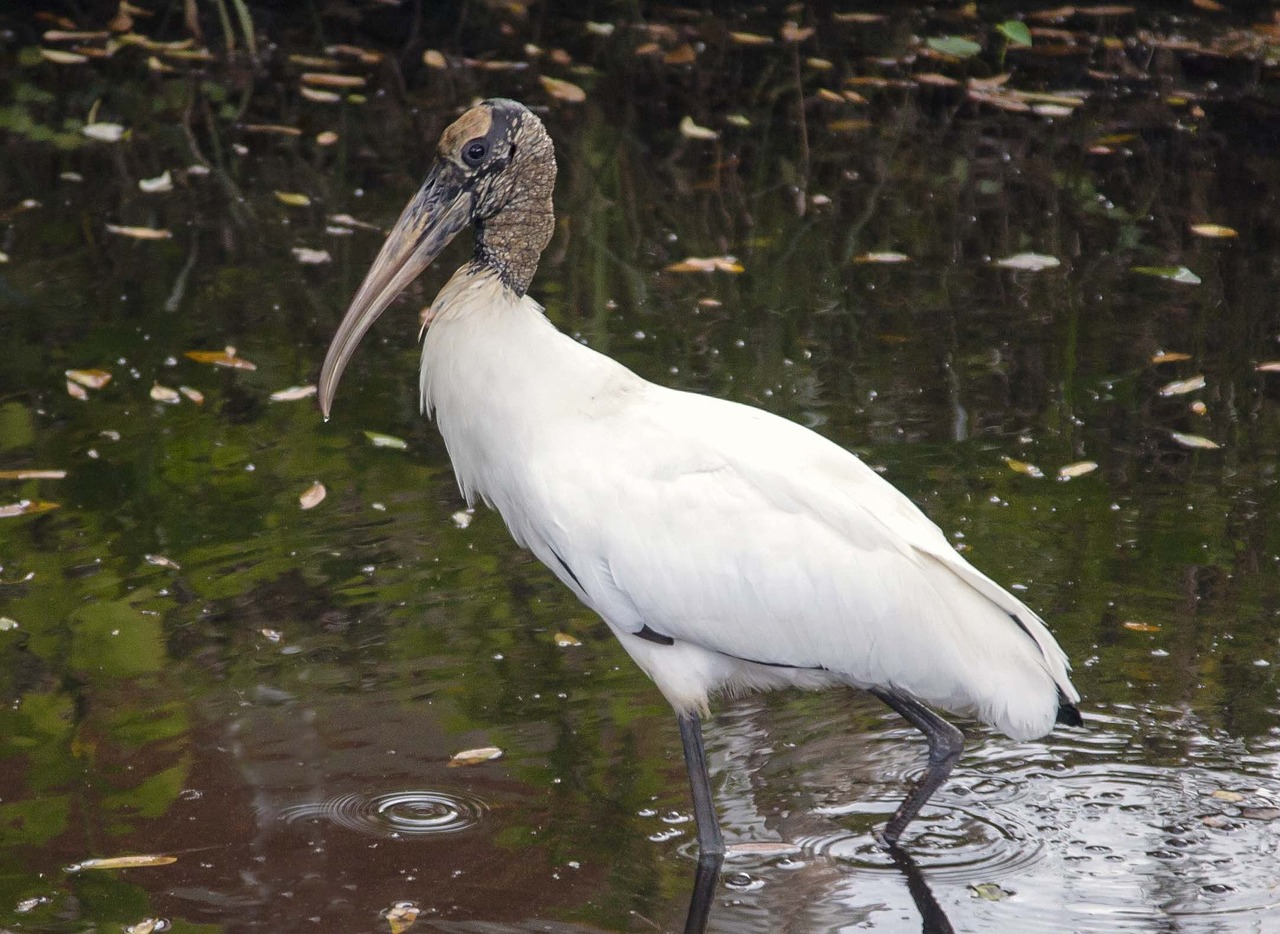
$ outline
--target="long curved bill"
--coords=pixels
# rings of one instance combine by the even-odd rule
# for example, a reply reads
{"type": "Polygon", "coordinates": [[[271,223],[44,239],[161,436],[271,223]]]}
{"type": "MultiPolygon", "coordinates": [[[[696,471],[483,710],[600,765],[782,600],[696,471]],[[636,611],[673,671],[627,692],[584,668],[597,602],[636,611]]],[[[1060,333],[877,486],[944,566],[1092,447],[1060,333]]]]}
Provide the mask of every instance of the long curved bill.
{"type": "Polygon", "coordinates": [[[432,169],[423,185],[402,213],[364,279],[331,342],[321,369],[318,387],[318,401],[323,415],[327,420],[340,378],[361,339],[384,310],[414,278],[419,275],[470,220],[470,199],[462,185],[461,173],[447,162],[439,162],[432,169]]]}

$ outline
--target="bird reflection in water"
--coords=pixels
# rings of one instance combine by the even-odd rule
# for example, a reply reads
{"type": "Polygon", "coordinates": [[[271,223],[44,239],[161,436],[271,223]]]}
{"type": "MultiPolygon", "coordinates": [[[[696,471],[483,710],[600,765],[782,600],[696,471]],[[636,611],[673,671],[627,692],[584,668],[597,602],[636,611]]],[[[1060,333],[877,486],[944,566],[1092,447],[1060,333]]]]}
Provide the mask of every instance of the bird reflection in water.
{"type": "MultiPolygon", "coordinates": [[[[920,916],[922,934],[953,934],[954,928],[933,894],[921,870],[909,854],[899,846],[889,846],[885,850],[893,865],[903,876],[909,893],[920,916]]],[[[706,930],[719,887],[723,860],[715,857],[697,859],[692,891],[684,929],[685,934],[702,934],[706,930]]]]}

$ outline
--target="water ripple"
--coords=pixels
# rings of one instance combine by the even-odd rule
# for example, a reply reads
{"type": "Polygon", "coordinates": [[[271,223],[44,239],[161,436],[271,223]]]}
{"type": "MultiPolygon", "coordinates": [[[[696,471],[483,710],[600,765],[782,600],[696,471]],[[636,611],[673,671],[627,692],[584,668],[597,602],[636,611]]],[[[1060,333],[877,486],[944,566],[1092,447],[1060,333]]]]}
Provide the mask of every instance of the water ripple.
{"type": "Polygon", "coordinates": [[[488,811],[488,805],[478,797],[428,790],[408,790],[371,796],[361,793],[348,793],[322,801],[291,806],[282,810],[280,816],[287,823],[306,821],[323,821],[354,831],[378,837],[395,838],[437,835],[460,832],[476,825],[488,811]]]}

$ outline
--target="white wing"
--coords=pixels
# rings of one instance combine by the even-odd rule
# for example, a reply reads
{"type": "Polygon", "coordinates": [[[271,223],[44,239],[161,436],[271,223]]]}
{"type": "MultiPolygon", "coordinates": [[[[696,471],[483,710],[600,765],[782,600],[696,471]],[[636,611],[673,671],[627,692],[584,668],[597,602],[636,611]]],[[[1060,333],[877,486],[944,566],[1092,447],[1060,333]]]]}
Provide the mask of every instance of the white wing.
{"type": "Polygon", "coordinates": [[[858,686],[893,686],[948,709],[973,712],[1016,737],[1040,735],[1052,728],[1061,693],[1074,702],[1065,656],[1035,613],[957,555],[940,530],[914,504],[850,453],[797,424],[746,406],[648,385],[619,410],[599,418],[563,422],[555,445],[525,470],[542,485],[531,493],[525,528],[511,529],[616,629],[633,633],[648,630],[734,658],[777,666],[824,669],[858,686]]]}

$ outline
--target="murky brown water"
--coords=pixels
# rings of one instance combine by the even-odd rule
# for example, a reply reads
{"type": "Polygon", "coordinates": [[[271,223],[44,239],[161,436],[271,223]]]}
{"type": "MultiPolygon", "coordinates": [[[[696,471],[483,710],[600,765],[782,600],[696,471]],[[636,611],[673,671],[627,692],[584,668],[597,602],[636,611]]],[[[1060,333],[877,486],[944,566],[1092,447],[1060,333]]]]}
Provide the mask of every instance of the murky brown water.
{"type": "MultiPolygon", "coordinates": [[[[253,7],[261,67],[229,63],[215,9],[202,9],[211,62],[134,44],[78,64],[42,59],[37,49],[107,48],[108,39],[42,40],[45,29],[105,28],[109,14],[61,23],[0,11],[0,470],[66,470],[64,479],[0,479],[0,511],[16,512],[0,526],[0,749],[0,929],[111,932],[160,918],[174,931],[394,931],[384,912],[412,901],[418,932],[681,930],[693,880],[692,822],[674,717],[606,631],[485,512],[465,513],[436,430],[416,414],[416,315],[467,248],[457,244],[360,348],[332,423],[322,424],[311,400],[271,402],[270,393],[314,380],[324,346],[382,237],[335,215],[386,228],[416,186],[438,132],[471,99],[502,94],[539,108],[558,145],[558,229],[532,290],[558,325],[654,380],[757,404],[808,424],[856,451],[923,506],[975,563],[1043,612],[1074,661],[1088,728],[1022,744],[969,725],[966,757],[907,839],[915,868],[893,864],[871,839],[923,762],[920,738],[872,700],[843,692],[722,701],[707,729],[719,810],[734,853],[716,884],[709,931],[1264,931],[1280,927],[1280,612],[1279,361],[1280,117],[1269,6],[1240,14],[1086,13],[1036,26],[1032,50],[1007,50],[1008,89],[940,83],[1000,74],[995,11],[974,19],[895,11],[872,23],[819,11],[705,13],[599,5],[583,10],[436,7],[306,15],[253,7]],[[979,36],[986,48],[969,60],[930,58],[922,37],[979,36]],[[72,863],[132,853],[178,856],[170,865],[67,872],[72,863]],[[302,72],[364,75],[366,88],[300,91],[302,72]],[[732,255],[744,272],[666,272],[683,258],[732,255]],[[216,368],[183,355],[230,345],[257,369],[216,368]],[[337,65],[301,60],[338,41],[381,52],[377,64],[334,49],[337,65]],[[66,369],[109,370],[106,386],[69,395],[66,369]],[[1001,268],[994,262],[1025,252],[1059,260],[1041,272],[1001,268]],[[129,132],[114,143],[82,135],[89,117],[129,132]],[[450,768],[453,753],[490,745],[501,757],[450,768]],[[540,75],[574,82],[586,100],[558,100],[540,75]],[[163,240],[110,232],[106,224],[169,231],[163,240]],[[298,497],[317,480],[328,497],[304,511],[298,497]],[[403,438],[408,450],[374,446],[365,430],[403,438]],[[1235,229],[1228,239],[1192,232],[1207,221],[1235,229]],[[301,263],[294,248],[328,251],[328,263],[301,263]],[[1098,469],[1060,481],[1058,469],[1084,461],[1098,469]],[[450,68],[423,65],[424,50],[441,50],[450,68]],[[139,189],[168,170],[172,191],[139,189]],[[903,263],[856,261],[889,250],[903,263]]],[[[188,35],[174,10],[134,22],[136,34],[172,41],[188,35]]]]}

